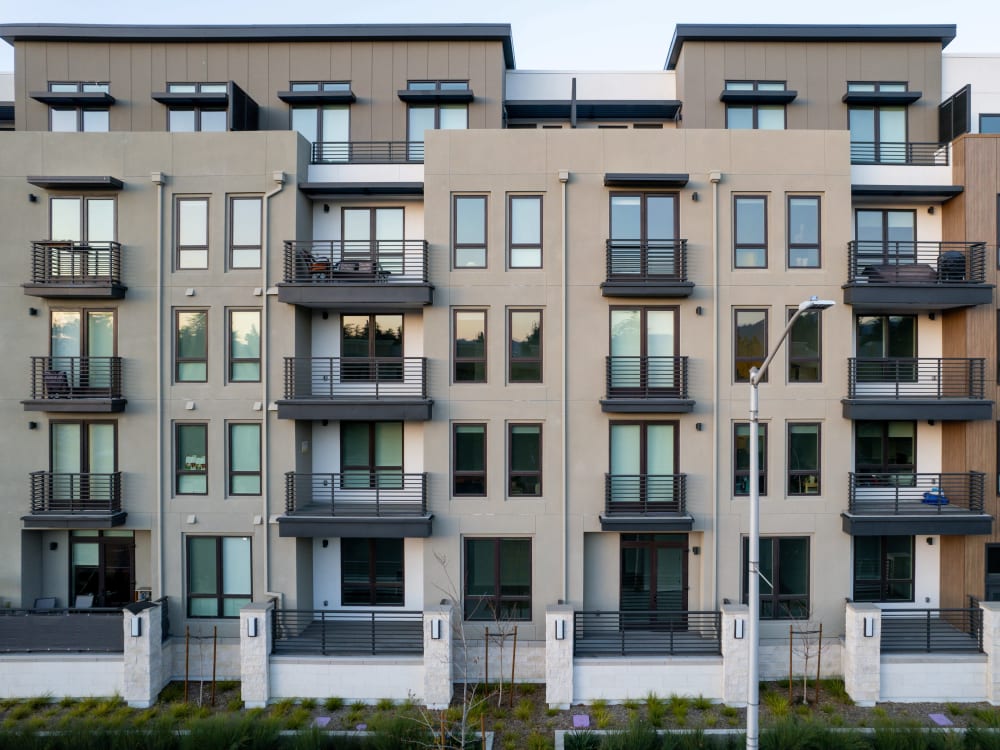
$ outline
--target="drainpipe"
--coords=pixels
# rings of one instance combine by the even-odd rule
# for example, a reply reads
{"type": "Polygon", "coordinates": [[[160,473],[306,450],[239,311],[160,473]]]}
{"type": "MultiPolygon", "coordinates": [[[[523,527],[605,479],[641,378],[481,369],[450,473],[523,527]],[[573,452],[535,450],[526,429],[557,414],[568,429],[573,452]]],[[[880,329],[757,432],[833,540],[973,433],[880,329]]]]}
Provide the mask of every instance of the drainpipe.
{"type": "Polygon", "coordinates": [[[719,569],[719,518],[721,483],[719,473],[720,442],[721,438],[719,401],[720,397],[720,307],[719,276],[720,272],[719,221],[719,185],[723,174],[717,170],[709,171],[709,179],[712,185],[713,200],[712,205],[713,309],[713,360],[715,364],[713,368],[713,427],[712,456],[713,512],[712,516],[713,554],[713,567],[710,599],[713,611],[718,609],[719,569]]]}
{"type": "Polygon", "coordinates": [[[261,382],[261,402],[263,413],[261,429],[261,474],[264,571],[264,591],[268,594],[270,589],[269,524],[269,402],[269,322],[268,270],[271,245],[270,238],[269,205],[271,198],[283,190],[286,178],[283,171],[277,170],[272,173],[272,178],[277,187],[264,195],[262,225],[261,290],[263,296],[261,315],[261,359],[262,363],[261,382]]]}
{"type": "Polygon", "coordinates": [[[561,289],[562,313],[561,358],[562,381],[561,386],[562,456],[563,487],[561,500],[562,504],[561,512],[562,520],[561,536],[562,552],[561,558],[562,570],[562,602],[568,601],[568,538],[569,530],[568,499],[569,491],[568,440],[569,436],[568,419],[568,326],[569,322],[568,309],[568,274],[567,211],[567,186],[569,178],[569,170],[559,170],[558,177],[561,187],[561,215],[560,244],[562,268],[561,289]]]}
{"type": "Polygon", "coordinates": [[[156,187],[156,236],[155,243],[156,271],[156,370],[157,374],[156,385],[156,486],[157,510],[155,520],[157,533],[156,540],[156,598],[164,597],[164,508],[165,504],[164,481],[163,434],[164,422],[163,327],[164,266],[163,247],[163,199],[165,176],[162,172],[151,172],[150,177],[151,181],[156,187]]]}

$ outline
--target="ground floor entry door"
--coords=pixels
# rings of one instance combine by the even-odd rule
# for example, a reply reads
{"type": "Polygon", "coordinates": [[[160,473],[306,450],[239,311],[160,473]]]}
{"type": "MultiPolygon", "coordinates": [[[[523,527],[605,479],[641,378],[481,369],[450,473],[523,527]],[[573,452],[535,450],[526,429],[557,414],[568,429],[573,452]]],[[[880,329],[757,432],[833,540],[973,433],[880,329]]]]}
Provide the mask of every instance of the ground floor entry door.
{"type": "Polygon", "coordinates": [[[622,612],[642,612],[651,614],[683,612],[687,610],[688,573],[687,568],[688,543],[686,534],[621,534],[621,562],[620,607],[622,612]]]}
{"type": "Polygon", "coordinates": [[[74,606],[80,597],[92,597],[92,606],[109,607],[123,606],[133,601],[135,582],[135,543],[133,531],[121,531],[78,530],[71,532],[71,587],[70,606],[74,606]]]}

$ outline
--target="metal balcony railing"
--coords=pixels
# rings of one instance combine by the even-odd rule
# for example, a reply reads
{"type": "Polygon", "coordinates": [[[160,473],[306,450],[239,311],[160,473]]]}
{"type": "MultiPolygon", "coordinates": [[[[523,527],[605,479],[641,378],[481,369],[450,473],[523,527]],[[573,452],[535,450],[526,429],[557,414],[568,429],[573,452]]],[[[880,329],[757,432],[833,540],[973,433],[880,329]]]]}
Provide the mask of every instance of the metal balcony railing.
{"type": "Polygon", "coordinates": [[[687,239],[641,240],[608,239],[606,243],[607,281],[623,280],[630,281],[687,281],[687,239]]]}
{"type": "Polygon", "coordinates": [[[423,655],[423,613],[418,611],[383,611],[361,610],[340,611],[318,610],[292,610],[278,609],[273,614],[273,629],[272,652],[277,655],[286,654],[303,654],[344,656],[359,655],[374,656],[423,655]]]}
{"type": "Polygon", "coordinates": [[[48,609],[22,609],[0,608],[0,653],[64,652],[119,653],[123,651],[124,634],[121,608],[95,608],[81,609],[70,608],[48,609]]]}
{"type": "Polygon", "coordinates": [[[986,250],[985,242],[974,242],[887,241],[852,241],[848,243],[848,281],[855,283],[882,284],[930,285],[956,283],[981,283],[985,282],[986,250]]]}
{"type": "Polygon", "coordinates": [[[968,513],[982,514],[984,509],[985,474],[979,472],[957,473],[851,473],[849,475],[849,489],[848,508],[850,513],[858,515],[914,515],[968,513]]]}
{"type": "Polygon", "coordinates": [[[71,284],[96,286],[101,285],[111,286],[121,283],[121,244],[117,242],[88,242],[41,240],[32,243],[31,268],[31,283],[61,285],[71,284]]]}
{"type": "Polygon", "coordinates": [[[582,657],[689,655],[716,655],[721,653],[721,613],[714,611],[579,611],[574,613],[574,655],[582,657]]]}
{"type": "Polygon", "coordinates": [[[977,606],[968,608],[940,609],[883,609],[881,613],[881,652],[886,653],[951,653],[960,652],[983,653],[983,614],[981,609],[977,606]]]}
{"type": "Polygon", "coordinates": [[[354,241],[327,240],[306,242],[290,241],[284,242],[284,283],[308,283],[332,285],[358,283],[411,284],[427,282],[428,259],[427,254],[428,246],[425,240],[388,240],[354,241]]]}
{"type": "Polygon", "coordinates": [[[851,163],[855,165],[869,164],[931,166],[949,166],[949,147],[948,143],[924,142],[871,142],[851,141],[851,163]]]}
{"type": "Polygon", "coordinates": [[[285,505],[287,514],[380,518],[417,517],[426,515],[426,473],[405,473],[393,470],[349,470],[339,473],[305,473],[287,472],[285,476],[285,505]]]}
{"type": "Polygon", "coordinates": [[[427,367],[426,358],[420,357],[388,358],[286,357],[284,363],[284,398],[288,400],[303,399],[327,399],[331,400],[374,399],[379,400],[426,399],[427,367]]]}
{"type": "Polygon", "coordinates": [[[686,510],[686,474],[666,474],[662,475],[644,474],[639,475],[605,474],[605,511],[608,516],[661,515],[683,515],[686,510]]]}
{"type": "Polygon", "coordinates": [[[122,376],[123,370],[121,357],[82,357],[36,356],[31,358],[31,400],[68,399],[113,399],[123,397],[122,376]]]}
{"type": "Polygon", "coordinates": [[[607,399],[625,398],[654,399],[686,399],[688,390],[688,356],[608,356],[606,360],[607,399]]]}
{"type": "Polygon", "coordinates": [[[121,512],[121,496],[122,492],[121,479],[121,472],[107,473],[58,473],[38,471],[30,473],[31,493],[31,514],[51,514],[55,515],[74,514],[111,514],[121,512]]]}
{"type": "Polygon", "coordinates": [[[421,140],[417,142],[397,141],[352,141],[350,142],[316,142],[312,143],[311,163],[318,164],[344,163],[349,164],[421,163],[424,159],[424,144],[421,140]]]}
{"type": "Polygon", "coordinates": [[[913,399],[943,400],[952,399],[984,399],[985,360],[981,358],[848,358],[848,398],[855,399],[886,400],[913,399]]]}

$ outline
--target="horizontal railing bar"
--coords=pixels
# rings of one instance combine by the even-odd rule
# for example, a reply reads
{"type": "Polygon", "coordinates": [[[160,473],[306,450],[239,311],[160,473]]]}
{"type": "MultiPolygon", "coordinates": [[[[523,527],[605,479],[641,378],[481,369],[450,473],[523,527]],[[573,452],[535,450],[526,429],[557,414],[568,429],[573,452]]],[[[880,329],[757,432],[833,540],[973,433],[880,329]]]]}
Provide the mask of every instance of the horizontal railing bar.
{"type": "Polygon", "coordinates": [[[881,473],[850,472],[848,505],[850,513],[867,514],[911,515],[928,514],[943,515],[958,512],[983,513],[984,501],[985,474],[979,472],[957,473],[923,473],[903,472],[881,473]]]}
{"type": "Polygon", "coordinates": [[[621,399],[686,399],[688,395],[688,356],[606,356],[606,391],[608,400],[621,399]]]}
{"type": "Polygon", "coordinates": [[[424,143],[420,141],[352,141],[345,142],[317,141],[312,144],[311,155],[311,164],[338,163],[422,163],[424,159],[424,143]]]}
{"type": "Polygon", "coordinates": [[[939,400],[954,399],[980,400],[984,398],[985,362],[984,358],[848,358],[848,398],[876,400],[922,398],[939,400]]]}
{"type": "Polygon", "coordinates": [[[926,285],[965,283],[981,283],[985,281],[986,247],[985,242],[946,242],[903,240],[853,240],[848,243],[848,280],[854,283],[926,285]]]}
{"type": "Polygon", "coordinates": [[[426,357],[380,358],[316,357],[286,357],[284,365],[285,399],[305,399],[352,400],[360,398],[391,399],[409,398],[426,399],[426,357]]]}
{"type": "Polygon", "coordinates": [[[123,391],[123,361],[121,357],[33,356],[31,360],[31,400],[64,399],[96,399],[121,398],[123,391]]]}
{"type": "Polygon", "coordinates": [[[417,517],[426,515],[426,473],[348,471],[340,473],[319,473],[311,474],[290,472],[286,473],[286,513],[293,514],[363,517],[417,517]]]}
{"type": "Polygon", "coordinates": [[[344,284],[367,281],[376,283],[397,284],[427,283],[428,243],[424,240],[344,240],[284,241],[284,283],[344,284]]]}
{"type": "Polygon", "coordinates": [[[111,285],[121,283],[121,243],[106,241],[87,242],[64,240],[39,240],[32,243],[31,258],[31,281],[35,284],[70,284],[111,285]]]}
{"type": "Polygon", "coordinates": [[[668,239],[634,240],[610,239],[606,241],[607,280],[672,280],[682,282],[687,282],[687,239],[668,239]]]}

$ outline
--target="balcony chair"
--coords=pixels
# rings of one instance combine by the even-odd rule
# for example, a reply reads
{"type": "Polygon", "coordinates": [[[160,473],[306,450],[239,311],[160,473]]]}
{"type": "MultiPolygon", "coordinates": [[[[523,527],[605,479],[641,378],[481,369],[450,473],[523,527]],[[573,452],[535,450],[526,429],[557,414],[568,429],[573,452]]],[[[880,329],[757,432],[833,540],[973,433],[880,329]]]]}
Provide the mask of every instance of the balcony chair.
{"type": "Polygon", "coordinates": [[[43,372],[43,382],[46,398],[66,398],[70,396],[70,388],[66,371],[56,370],[47,370],[43,372]]]}

